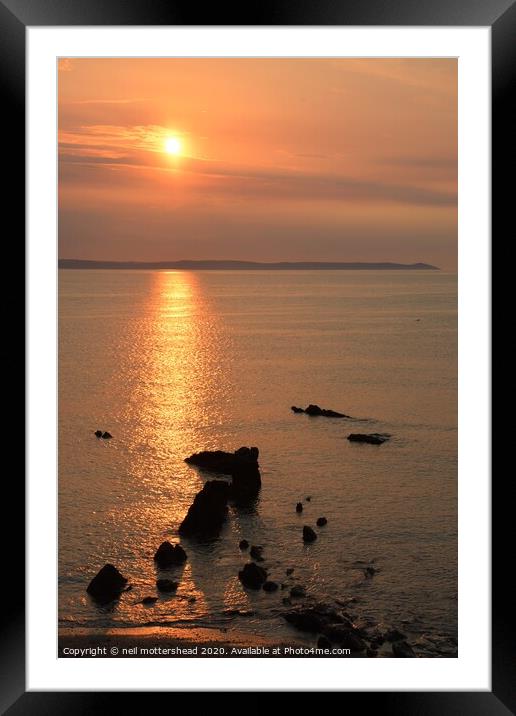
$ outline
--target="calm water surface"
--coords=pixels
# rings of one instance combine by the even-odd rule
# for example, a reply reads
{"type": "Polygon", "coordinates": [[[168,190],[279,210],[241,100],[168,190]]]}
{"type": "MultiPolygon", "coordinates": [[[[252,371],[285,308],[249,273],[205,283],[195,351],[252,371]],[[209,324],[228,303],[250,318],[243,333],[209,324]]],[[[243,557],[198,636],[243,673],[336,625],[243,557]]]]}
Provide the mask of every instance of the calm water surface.
{"type": "Polygon", "coordinates": [[[429,654],[452,650],[457,631],[457,350],[456,275],[439,272],[334,271],[266,272],[97,271],[61,270],[59,278],[59,617],[62,626],[204,625],[251,631],[260,635],[304,639],[280,618],[284,593],[246,593],[236,575],[246,560],[237,546],[242,537],[263,546],[271,579],[305,585],[309,593],[325,600],[358,597],[355,610],[387,626],[399,626],[429,654]],[[202,449],[235,449],[242,445],[259,446],[263,487],[255,509],[232,511],[218,541],[204,545],[182,539],[189,558],[183,570],[172,571],[181,581],[177,594],[148,607],[134,603],[155,591],[154,551],[163,539],[177,540],[177,528],[207,477],[184,463],[184,457],[202,449]],[[97,608],[85,593],[86,584],[105,562],[113,562],[134,585],[113,608],[97,608]],[[358,420],[334,420],[293,414],[289,407],[312,402],[350,414],[358,420]],[[348,443],[346,435],[356,431],[392,433],[392,440],[381,447],[348,443]],[[329,520],[315,544],[304,546],[300,529],[323,515],[329,520]],[[115,435],[112,441],[97,440],[92,432],[99,427],[115,435]],[[295,503],[311,495],[302,516],[295,514],[295,503]],[[364,579],[363,564],[373,564],[377,571],[372,579],[364,579]],[[254,610],[254,616],[234,616],[226,610],[254,610]],[[295,567],[294,580],[284,578],[287,567],[295,567]]]}

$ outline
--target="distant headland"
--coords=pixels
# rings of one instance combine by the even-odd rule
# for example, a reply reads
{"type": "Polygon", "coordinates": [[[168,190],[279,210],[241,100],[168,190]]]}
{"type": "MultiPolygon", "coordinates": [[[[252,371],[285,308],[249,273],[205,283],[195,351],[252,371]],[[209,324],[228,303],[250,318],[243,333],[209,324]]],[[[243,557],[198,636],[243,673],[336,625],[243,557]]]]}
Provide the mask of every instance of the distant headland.
{"type": "Polygon", "coordinates": [[[407,264],[387,262],[372,263],[368,262],[259,262],[231,260],[192,260],[145,262],[85,260],[81,259],[58,259],[58,267],[62,269],[93,269],[170,270],[291,270],[440,270],[438,267],[424,263],[407,264]]]}

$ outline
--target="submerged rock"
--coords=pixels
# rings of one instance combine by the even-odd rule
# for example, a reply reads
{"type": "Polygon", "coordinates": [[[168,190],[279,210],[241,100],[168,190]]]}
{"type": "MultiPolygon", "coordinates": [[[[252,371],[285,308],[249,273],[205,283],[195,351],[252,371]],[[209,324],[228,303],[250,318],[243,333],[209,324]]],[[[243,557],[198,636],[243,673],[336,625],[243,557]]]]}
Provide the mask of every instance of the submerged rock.
{"type": "Polygon", "coordinates": [[[176,591],[179,585],[180,584],[169,579],[158,579],[156,582],[156,586],[159,591],[168,593],[176,591]]]}
{"type": "Polygon", "coordinates": [[[290,596],[293,598],[302,598],[306,596],[306,588],[300,585],[294,585],[290,590],[290,596]]]}
{"type": "Polygon", "coordinates": [[[108,431],[106,431],[102,434],[102,438],[105,439],[109,439],[113,437],[108,431]]]}
{"type": "Polygon", "coordinates": [[[405,641],[397,641],[392,644],[392,650],[395,657],[400,658],[415,658],[416,656],[411,646],[405,641]]]}
{"type": "Polygon", "coordinates": [[[263,590],[267,592],[273,592],[278,590],[279,586],[276,582],[267,580],[262,586],[263,590]]]}
{"type": "Polygon", "coordinates": [[[246,539],[242,539],[239,543],[239,546],[240,550],[247,550],[249,547],[249,543],[246,539]]]}
{"type": "Polygon", "coordinates": [[[331,638],[324,630],[330,625],[351,629],[351,623],[345,617],[332,607],[325,604],[316,604],[311,606],[304,606],[298,607],[283,613],[285,620],[301,631],[316,632],[323,632],[326,637],[331,638]]]}
{"type": "Polygon", "coordinates": [[[376,433],[368,434],[350,434],[347,439],[352,442],[368,443],[369,444],[380,445],[389,440],[390,436],[386,434],[380,434],[376,433]]]}
{"type": "Polygon", "coordinates": [[[305,525],[303,528],[303,541],[307,543],[315,541],[317,539],[317,535],[315,531],[309,526],[305,525]]]}
{"type": "Polygon", "coordinates": [[[187,559],[187,555],[184,549],[179,544],[173,545],[169,542],[165,540],[159,547],[154,556],[154,560],[160,568],[166,568],[172,566],[183,564],[187,559]]]}
{"type": "Polygon", "coordinates": [[[325,526],[327,523],[327,518],[323,517],[319,517],[316,522],[316,525],[320,527],[325,526]]]}
{"type": "Polygon", "coordinates": [[[146,596],[141,600],[141,604],[145,605],[149,605],[154,604],[157,600],[159,598],[152,596],[146,596]]]}
{"type": "Polygon", "coordinates": [[[86,590],[89,595],[99,603],[108,603],[119,597],[124,590],[128,581],[119,571],[114,565],[107,563],[90,582],[86,590]]]}
{"type": "Polygon", "coordinates": [[[300,502],[299,501],[296,505],[296,511],[297,513],[301,513],[303,510],[303,504],[300,502]]]}
{"type": "Polygon", "coordinates": [[[244,565],[243,569],[239,571],[238,575],[241,582],[244,586],[253,589],[260,589],[267,580],[267,571],[253,562],[251,562],[244,565]]]}
{"type": "Polygon", "coordinates": [[[101,438],[103,433],[102,432],[101,430],[96,430],[95,433],[94,433],[97,438],[101,438]]]}
{"type": "Polygon", "coordinates": [[[293,569],[295,568],[287,568],[286,571],[286,575],[288,576],[292,575],[295,570],[293,569]]]}
{"type": "Polygon", "coordinates": [[[258,462],[259,451],[257,447],[241,447],[233,453],[219,450],[215,451],[202,451],[185,458],[185,462],[210,471],[232,476],[232,481],[230,489],[230,498],[238,502],[246,502],[255,498],[261,487],[261,477],[258,462]]]}
{"type": "Polygon", "coordinates": [[[292,406],[291,409],[294,413],[304,413],[310,416],[321,416],[335,418],[350,418],[351,416],[329,409],[324,409],[319,406],[314,404],[309,404],[306,409],[301,408],[296,406],[292,406]]]}
{"type": "Polygon", "coordinates": [[[250,550],[250,554],[251,558],[257,561],[263,561],[263,555],[262,557],[263,548],[262,546],[254,545],[252,545],[250,550]]]}
{"type": "Polygon", "coordinates": [[[216,537],[219,533],[228,512],[227,505],[230,487],[226,481],[207,481],[203,488],[196,496],[179,528],[179,534],[183,536],[203,538],[207,539],[216,537]]]}

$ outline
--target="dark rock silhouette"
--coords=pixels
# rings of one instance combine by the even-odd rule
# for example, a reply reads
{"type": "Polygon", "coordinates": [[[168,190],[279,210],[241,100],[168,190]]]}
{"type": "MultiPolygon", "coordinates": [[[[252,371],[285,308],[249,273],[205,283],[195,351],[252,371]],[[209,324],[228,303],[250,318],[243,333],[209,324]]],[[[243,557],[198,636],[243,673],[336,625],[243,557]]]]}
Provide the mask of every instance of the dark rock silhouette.
{"type": "Polygon", "coordinates": [[[102,431],[100,430],[96,430],[95,433],[94,433],[97,438],[101,438],[102,436],[102,431]]]}
{"type": "Polygon", "coordinates": [[[306,496],[305,500],[308,502],[312,501],[311,500],[311,496],[306,496]]]}
{"type": "Polygon", "coordinates": [[[296,511],[297,513],[301,513],[303,510],[303,504],[300,502],[299,501],[296,505],[296,511]]]}
{"type": "Polygon", "coordinates": [[[183,564],[187,559],[187,555],[184,549],[179,544],[173,545],[169,542],[165,540],[159,547],[154,556],[154,560],[160,568],[166,568],[172,566],[183,564]]]}
{"type": "Polygon", "coordinates": [[[249,543],[246,539],[242,539],[239,544],[239,548],[242,550],[247,550],[249,547],[249,543]]]}
{"type": "Polygon", "coordinates": [[[293,598],[302,598],[306,596],[306,588],[300,585],[294,585],[290,590],[290,596],[293,598]]]}
{"type": "Polygon", "coordinates": [[[317,539],[317,535],[313,529],[309,526],[305,525],[303,528],[303,541],[307,543],[315,541],[317,539]]]}
{"type": "Polygon", "coordinates": [[[213,480],[207,482],[195,498],[179,528],[179,534],[183,536],[194,537],[205,539],[216,537],[219,533],[227,514],[227,504],[231,487],[224,481],[213,480]]]}
{"type": "Polygon", "coordinates": [[[321,635],[318,639],[317,644],[317,648],[322,649],[329,649],[333,648],[331,643],[327,637],[323,635],[321,635]]]}
{"type": "Polygon", "coordinates": [[[366,579],[369,579],[373,577],[376,572],[375,568],[371,566],[369,566],[364,569],[364,575],[366,579]]]}
{"type": "Polygon", "coordinates": [[[152,596],[146,596],[141,600],[141,604],[147,605],[154,604],[157,600],[159,598],[152,596]]]}
{"type": "Polygon", "coordinates": [[[243,569],[239,571],[238,575],[241,582],[245,587],[258,590],[267,580],[267,571],[253,562],[251,562],[244,565],[243,569]]]}
{"type": "Polygon", "coordinates": [[[415,658],[415,654],[411,646],[405,641],[397,641],[392,644],[392,651],[395,657],[400,658],[415,658]]]}
{"type": "Polygon", "coordinates": [[[118,598],[125,588],[128,581],[118,570],[114,565],[108,563],[104,565],[95,577],[90,582],[86,590],[89,595],[99,603],[106,604],[118,598]]]}
{"type": "Polygon", "coordinates": [[[316,522],[316,525],[320,527],[325,526],[327,523],[327,518],[323,517],[319,517],[316,522]]]}
{"type": "Polygon", "coordinates": [[[264,591],[269,592],[273,592],[278,590],[279,586],[276,582],[267,580],[263,585],[262,587],[264,591]]]}
{"type": "Polygon", "coordinates": [[[369,444],[380,445],[389,440],[390,435],[384,434],[380,434],[376,433],[370,434],[350,434],[347,439],[352,442],[368,443],[369,444]]]}
{"type": "Polygon", "coordinates": [[[331,625],[348,629],[352,628],[351,623],[339,612],[332,607],[322,603],[313,605],[297,607],[293,609],[283,613],[283,617],[291,624],[298,629],[302,631],[315,632],[324,632],[324,635],[331,639],[331,637],[324,630],[331,625]]]}
{"type": "Polygon", "coordinates": [[[358,652],[366,650],[366,645],[357,629],[354,629],[350,623],[346,624],[343,624],[330,624],[324,627],[323,634],[329,638],[333,642],[344,648],[350,649],[351,652],[358,652]]]}
{"type": "Polygon", "coordinates": [[[106,431],[102,434],[102,438],[105,439],[109,439],[113,437],[108,431],[106,431]]]}
{"type": "Polygon", "coordinates": [[[179,583],[169,579],[158,579],[156,582],[156,586],[159,591],[168,593],[176,591],[179,585],[179,583]]]}
{"type": "Polygon", "coordinates": [[[262,557],[263,548],[262,546],[252,545],[250,551],[250,557],[256,561],[263,561],[263,555],[262,557]]]}
{"type": "Polygon", "coordinates": [[[406,639],[406,635],[394,628],[387,631],[384,635],[385,640],[392,642],[401,641],[406,639]]]}
{"type": "Polygon", "coordinates": [[[286,571],[286,575],[289,576],[294,573],[294,568],[287,568],[286,571]]]}
{"type": "Polygon", "coordinates": [[[241,447],[233,453],[222,451],[203,451],[190,456],[184,461],[202,469],[232,476],[232,480],[230,492],[230,499],[243,503],[255,498],[261,487],[261,479],[258,462],[259,451],[257,447],[241,447]]]}
{"type": "Polygon", "coordinates": [[[312,417],[316,416],[320,416],[334,418],[351,418],[351,416],[329,409],[324,409],[317,405],[311,404],[304,409],[296,406],[292,406],[291,409],[294,413],[304,413],[312,417]]]}

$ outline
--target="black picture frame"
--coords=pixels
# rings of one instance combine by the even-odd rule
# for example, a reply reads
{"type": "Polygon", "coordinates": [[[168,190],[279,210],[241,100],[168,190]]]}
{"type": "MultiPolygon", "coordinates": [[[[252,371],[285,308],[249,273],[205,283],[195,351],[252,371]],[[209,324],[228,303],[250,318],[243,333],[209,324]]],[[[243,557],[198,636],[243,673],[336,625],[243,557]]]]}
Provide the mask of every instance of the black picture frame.
{"type": "MultiPolygon", "coordinates": [[[[25,39],[27,26],[122,25],[306,25],[490,26],[492,41],[492,236],[498,236],[497,249],[502,255],[504,246],[502,230],[509,231],[513,202],[513,182],[507,180],[513,168],[510,149],[512,136],[511,91],[516,84],[516,0],[366,0],[351,2],[335,0],[263,1],[240,6],[215,4],[202,6],[169,0],[0,0],[0,81],[4,171],[8,172],[4,213],[17,217],[8,240],[11,250],[23,247],[25,204],[25,39]]],[[[492,482],[493,519],[492,540],[493,589],[492,596],[492,692],[346,692],[338,696],[347,710],[359,698],[361,707],[380,708],[389,714],[425,714],[498,715],[516,713],[516,632],[514,626],[514,591],[506,582],[511,560],[506,548],[512,544],[513,522],[510,518],[512,481],[509,475],[492,482]]],[[[25,622],[23,549],[25,516],[24,485],[21,476],[5,475],[4,506],[9,505],[10,520],[1,520],[7,529],[3,542],[5,603],[1,612],[0,661],[0,712],[15,716],[26,714],[75,714],[120,713],[127,697],[132,708],[149,709],[149,694],[129,693],[25,692],[25,622]]],[[[493,455],[497,435],[493,433],[493,455]]]]}

